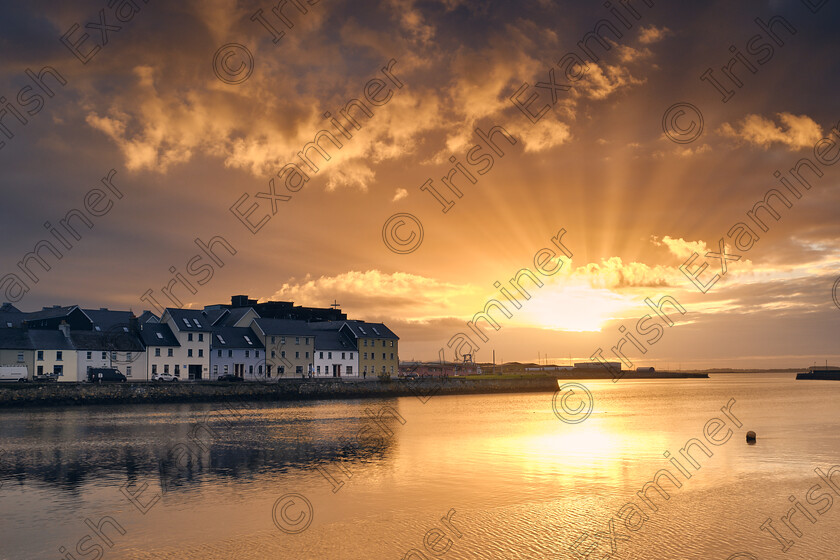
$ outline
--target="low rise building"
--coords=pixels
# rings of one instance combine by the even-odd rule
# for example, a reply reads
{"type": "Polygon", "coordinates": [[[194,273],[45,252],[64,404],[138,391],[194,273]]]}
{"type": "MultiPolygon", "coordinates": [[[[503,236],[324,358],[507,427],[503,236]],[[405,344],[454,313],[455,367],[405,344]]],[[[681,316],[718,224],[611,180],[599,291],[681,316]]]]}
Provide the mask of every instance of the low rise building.
{"type": "Polygon", "coordinates": [[[316,330],[315,334],[314,361],[314,377],[360,377],[358,353],[355,345],[355,341],[342,332],[335,330],[316,330]]]}
{"type": "Polygon", "coordinates": [[[265,361],[266,378],[276,377],[297,378],[310,376],[314,370],[314,345],[315,333],[305,321],[261,318],[252,321],[251,328],[259,337],[265,349],[266,356],[265,361]]]}
{"type": "Polygon", "coordinates": [[[212,373],[210,379],[217,379],[219,375],[231,374],[247,380],[260,380],[265,379],[265,348],[259,337],[248,327],[217,327],[212,330],[210,346],[211,350],[210,363],[212,373]]]}

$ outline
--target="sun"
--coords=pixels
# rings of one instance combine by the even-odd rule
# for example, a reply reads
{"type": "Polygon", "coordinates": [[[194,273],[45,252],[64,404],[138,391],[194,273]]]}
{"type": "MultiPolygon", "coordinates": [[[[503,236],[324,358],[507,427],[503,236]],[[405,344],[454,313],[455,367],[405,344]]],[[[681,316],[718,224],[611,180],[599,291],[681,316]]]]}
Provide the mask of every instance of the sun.
{"type": "Polygon", "coordinates": [[[616,293],[608,289],[566,285],[557,287],[550,291],[538,293],[529,303],[528,308],[522,317],[525,321],[541,328],[577,332],[600,332],[605,322],[634,307],[634,303],[630,297],[616,293]]]}

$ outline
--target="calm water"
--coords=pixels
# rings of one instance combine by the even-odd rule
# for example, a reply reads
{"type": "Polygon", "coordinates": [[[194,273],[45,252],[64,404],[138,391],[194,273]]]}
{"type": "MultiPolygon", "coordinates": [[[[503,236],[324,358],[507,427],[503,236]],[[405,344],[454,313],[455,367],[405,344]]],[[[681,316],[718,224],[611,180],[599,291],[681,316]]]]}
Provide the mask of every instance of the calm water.
{"type": "Polygon", "coordinates": [[[551,394],[491,395],[434,397],[424,404],[417,398],[246,405],[216,412],[220,405],[187,405],[75,408],[0,413],[0,559],[104,558],[109,559],[482,559],[581,558],[569,549],[584,534],[578,552],[600,543],[589,558],[600,560],[611,548],[608,522],[614,517],[615,559],[726,559],[738,552],[749,552],[756,558],[840,558],[840,496],[808,506],[804,494],[820,481],[813,469],[840,465],[840,382],[796,382],[791,375],[717,375],[707,380],[586,382],[595,400],[593,415],[580,424],[564,424],[552,413],[551,394]],[[733,397],[732,414],[743,424],[726,444],[709,446],[712,458],[693,448],[700,469],[689,468],[688,480],[662,455],[666,450],[676,455],[691,437],[703,439],[704,426],[733,397]],[[655,512],[635,494],[664,467],[683,485],[676,489],[660,478],[671,499],[665,501],[652,489],[646,494],[655,512]],[[798,537],[782,523],[792,494],[815,519],[813,523],[798,512],[791,519],[803,536],[798,537]],[[774,538],[758,528],[767,519],[794,544],[786,554],[774,538]],[[148,508],[144,514],[119,490],[128,482],[131,493],[145,487],[136,501],[148,508]],[[84,521],[96,524],[107,516],[120,525],[104,525],[105,543],[84,521]],[[744,441],[747,429],[758,432],[758,445],[748,446],[744,441]],[[617,513],[630,502],[641,514],[617,513]],[[378,425],[367,413],[384,417],[378,425]]]}

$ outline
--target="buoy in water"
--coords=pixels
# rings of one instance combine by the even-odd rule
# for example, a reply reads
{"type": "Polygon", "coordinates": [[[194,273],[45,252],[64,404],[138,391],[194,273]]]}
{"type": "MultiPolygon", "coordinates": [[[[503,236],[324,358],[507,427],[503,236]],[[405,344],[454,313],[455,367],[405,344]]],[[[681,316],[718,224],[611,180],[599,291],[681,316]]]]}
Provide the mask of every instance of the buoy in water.
{"type": "Polygon", "coordinates": [[[753,431],[748,431],[746,435],[746,442],[749,444],[755,444],[756,442],[756,433],[753,431]]]}

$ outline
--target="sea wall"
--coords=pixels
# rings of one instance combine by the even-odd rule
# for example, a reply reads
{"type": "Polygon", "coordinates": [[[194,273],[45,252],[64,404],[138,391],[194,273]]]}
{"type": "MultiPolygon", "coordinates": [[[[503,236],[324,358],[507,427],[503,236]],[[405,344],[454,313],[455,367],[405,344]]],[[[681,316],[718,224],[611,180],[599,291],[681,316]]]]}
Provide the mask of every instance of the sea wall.
{"type": "MultiPolygon", "coordinates": [[[[594,372],[586,377],[566,375],[503,379],[468,379],[462,378],[377,381],[348,381],[328,379],[285,379],[269,383],[233,383],[202,382],[93,384],[83,383],[0,383],[0,407],[60,406],[73,405],[182,402],[253,401],[270,401],[328,399],[344,399],[413,396],[423,399],[438,395],[500,393],[553,392],[558,389],[557,380],[612,379],[608,373],[594,372]]],[[[627,375],[619,380],[658,378],[666,379],[708,377],[707,374],[683,374],[663,372],[655,375],[627,375]]]]}
{"type": "Polygon", "coordinates": [[[255,401],[309,400],[314,399],[342,399],[413,396],[425,399],[435,395],[458,394],[535,392],[555,391],[557,387],[556,379],[547,377],[538,379],[472,380],[461,379],[433,380],[347,382],[328,380],[284,380],[267,384],[255,383],[239,383],[235,384],[208,382],[189,383],[185,382],[160,384],[144,383],[87,384],[87,383],[0,384],[0,407],[59,406],[73,405],[178,402],[255,401]]]}

